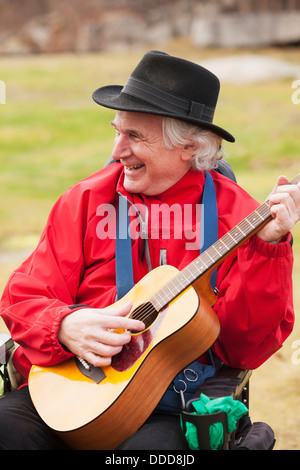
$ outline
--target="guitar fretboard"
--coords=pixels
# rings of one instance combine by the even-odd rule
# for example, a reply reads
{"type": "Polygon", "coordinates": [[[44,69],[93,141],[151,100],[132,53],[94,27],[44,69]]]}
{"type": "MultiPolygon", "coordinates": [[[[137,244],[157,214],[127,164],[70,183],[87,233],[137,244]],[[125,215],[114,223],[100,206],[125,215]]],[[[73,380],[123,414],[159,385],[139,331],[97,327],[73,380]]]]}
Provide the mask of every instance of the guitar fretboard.
{"type": "MultiPolygon", "coordinates": [[[[217,241],[212,245],[172,279],[161,288],[149,299],[151,303],[157,311],[161,310],[197,280],[197,279],[208,271],[214,269],[219,264],[233,251],[240,245],[253,235],[269,221],[272,217],[269,207],[269,202],[266,201],[217,241]]],[[[300,173],[296,178],[291,181],[290,184],[297,184],[300,180],[300,173]]]]}

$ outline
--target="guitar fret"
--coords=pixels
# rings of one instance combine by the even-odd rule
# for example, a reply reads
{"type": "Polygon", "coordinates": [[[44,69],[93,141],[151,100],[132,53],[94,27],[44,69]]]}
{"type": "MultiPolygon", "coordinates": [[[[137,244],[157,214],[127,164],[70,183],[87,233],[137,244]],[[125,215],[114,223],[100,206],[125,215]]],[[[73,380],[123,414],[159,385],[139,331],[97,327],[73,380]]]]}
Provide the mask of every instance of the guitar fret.
{"type": "MultiPolygon", "coordinates": [[[[231,233],[232,232],[228,232],[228,235],[231,237],[235,244],[236,244],[236,240],[235,239],[231,233]]],[[[241,229],[240,230],[243,234],[244,235],[245,235],[241,229]]]]}
{"type": "Polygon", "coordinates": [[[150,303],[152,304],[156,311],[160,311],[164,305],[165,304],[163,304],[156,298],[157,294],[157,292],[155,295],[150,298],[150,303]]]}
{"type": "Polygon", "coordinates": [[[230,244],[230,240],[227,240],[228,237],[229,239],[228,234],[225,235],[221,238],[223,239],[221,239],[225,246],[226,246],[227,250],[230,250],[231,248],[230,244]],[[227,241],[229,243],[226,243],[227,241]],[[226,239],[226,242],[225,241],[226,239]]]}
{"type": "Polygon", "coordinates": [[[234,235],[236,243],[239,243],[242,239],[243,241],[243,239],[245,235],[244,233],[238,225],[236,228],[235,226],[235,228],[231,230],[231,233],[235,232],[234,235]],[[236,231],[237,230],[239,231],[236,231]]]}
{"type": "Polygon", "coordinates": [[[189,269],[190,270],[194,268],[196,268],[193,270],[197,273],[198,272],[202,273],[207,265],[203,266],[204,262],[199,267],[198,265],[201,261],[202,263],[202,256],[200,256],[191,264],[193,265],[185,269],[189,269]]]}
{"type": "Polygon", "coordinates": [[[183,271],[185,270],[181,271],[181,275],[184,279],[183,278],[184,284],[182,281],[182,285],[187,286],[185,285],[189,285],[190,281],[194,278],[187,278],[186,274],[185,276],[185,271],[183,271]]]}
{"type": "Polygon", "coordinates": [[[210,257],[213,262],[215,262],[214,258],[211,256],[210,255],[209,250],[206,251],[208,252],[206,252],[209,257],[210,257]]]}
{"type": "Polygon", "coordinates": [[[184,272],[182,270],[181,274],[181,278],[182,276],[183,278],[180,282],[183,284],[181,285],[185,285],[186,281],[189,281],[186,277],[184,272]]]}
{"type": "Polygon", "coordinates": [[[155,304],[157,302],[159,309],[163,306],[165,301],[164,299],[163,290],[161,289],[159,290],[158,290],[151,300],[151,303],[155,306],[156,310],[157,308],[155,304]],[[160,299],[157,298],[160,297],[160,299]]]}
{"type": "MultiPolygon", "coordinates": [[[[174,293],[173,289],[171,288],[170,284],[173,284],[173,280],[172,280],[166,285],[166,289],[169,290],[170,295],[173,295],[174,293]]],[[[165,292],[164,294],[166,294],[165,292]]],[[[175,292],[176,294],[176,291],[175,292]]]]}
{"type": "Polygon", "coordinates": [[[213,244],[210,248],[211,251],[214,250],[216,254],[216,257],[214,258],[214,262],[218,260],[219,258],[219,253],[216,246],[213,244]]]}
{"type": "Polygon", "coordinates": [[[211,258],[210,258],[208,253],[206,250],[203,254],[202,252],[201,259],[207,269],[211,264],[211,258]]]}
{"type": "Polygon", "coordinates": [[[257,227],[251,223],[249,219],[247,219],[247,221],[251,226],[251,227],[255,229],[257,227]]]}
{"type": "Polygon", "coordinates": [[[241,231],[245,237],[250,234],[253,229],[253,228],[249,222],[245,219],[241,224],[239,227],[241,231]]]}
{"type": "Polygon", "coordinates": [[[201,259],[207,269],[210,265],[210,261],[209,256],[207,251],[206,250],[203,254],[202,252],[201,259]]]}
{"type": "Polygon", "coordinates": [[[269,204],[265,203],[259,207],[255,212],[262,217],[263,220],[265,220],[266,216],[271,213],[268,205],[269,204]]]}
{"type": "Polygon", "coordinates": [[[225,249],[225,253],[226,252],[226,248],[227,248],[223,240],[224,239],[220,239],[220,241],[219,239],[216,245],[215,243],[215,249],[219,252],[223,252],[221,251],[225,249]]]}
{"type": "MultiPolygon", "coordinates": [[[[265,220],[264,219],[261,214],[260,214],[258,210],[255,210],[253,214],[251,214],[253,222],[257,223],[256,222],[256,220],[257,220],[255,215],[259,216],[261,220],[265,220]]],[[[250,217],[249,215],[248,218],[250,217]]]]}

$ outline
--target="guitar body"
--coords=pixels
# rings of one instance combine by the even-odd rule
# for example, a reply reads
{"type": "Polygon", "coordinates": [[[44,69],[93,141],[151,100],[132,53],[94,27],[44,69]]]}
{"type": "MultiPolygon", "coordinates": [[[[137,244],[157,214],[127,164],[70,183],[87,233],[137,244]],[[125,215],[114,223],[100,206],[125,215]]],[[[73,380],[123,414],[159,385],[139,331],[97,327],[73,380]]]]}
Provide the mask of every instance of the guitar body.
{"type": "MultiPolygon", "coordinates": [[[[205,300],[198,296],[193,287],[189,287],[163,310],[145,331],[132,335],[132,339],[114,359],[111,365],[101,368],[105,376],[98,384],[80,372],[75,359],[50,367],[32,366],[29,379],[29,389],[34,404],[41,417],[72,449],[114,449],[135,432],[145,421],[154,409],[173,378],[187,365],[203,354],[216,340],[220,330],[218,318],[205,300]]],[[[112,306],[120,305],[132,300],[134,309],[145,302],[179,272],[176,268],[169,266],[162,266],[148,273],[125,297],[112,306]]]]}

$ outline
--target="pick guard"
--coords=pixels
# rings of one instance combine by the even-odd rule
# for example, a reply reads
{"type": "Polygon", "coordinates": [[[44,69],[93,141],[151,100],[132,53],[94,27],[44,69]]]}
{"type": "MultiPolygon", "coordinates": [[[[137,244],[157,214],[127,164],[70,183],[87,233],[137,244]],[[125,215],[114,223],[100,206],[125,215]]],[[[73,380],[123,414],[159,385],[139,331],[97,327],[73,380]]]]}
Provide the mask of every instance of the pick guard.
{"type": "Polygon", "coordinates": [[[111,365],[112,368],[119,372],[125,371],[129,369],[136,363],[149,347],[155,336],[167,312],[168,308],[161,311],[157,318],[151,326],[147,329],[140,333],[133,334],[130,342],[123,346],[123,348],[121,352],[113,357],[111,365]]]}

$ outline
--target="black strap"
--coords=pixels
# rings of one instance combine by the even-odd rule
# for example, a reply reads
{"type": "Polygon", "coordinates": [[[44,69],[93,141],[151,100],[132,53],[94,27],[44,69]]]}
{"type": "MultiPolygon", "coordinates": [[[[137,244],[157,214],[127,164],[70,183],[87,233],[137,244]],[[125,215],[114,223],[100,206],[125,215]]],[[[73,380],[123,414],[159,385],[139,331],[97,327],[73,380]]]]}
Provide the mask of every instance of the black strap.
{"type": "Polygon", "coordinates": [[[176,96],[166,92],[139,79],[132,77],[130,77],[122,90],[123,93],[133,96],[156,106],[161,109],[172,113],[176,113],[180,115],[197,119],[200,119],[205,122],[212,123],[215,110],[215,108],[207,105],[176,96]]]}

